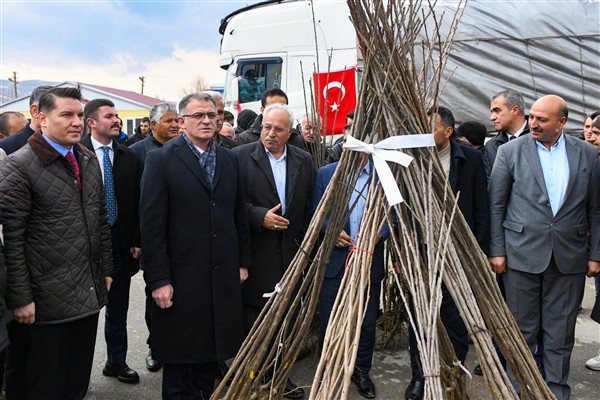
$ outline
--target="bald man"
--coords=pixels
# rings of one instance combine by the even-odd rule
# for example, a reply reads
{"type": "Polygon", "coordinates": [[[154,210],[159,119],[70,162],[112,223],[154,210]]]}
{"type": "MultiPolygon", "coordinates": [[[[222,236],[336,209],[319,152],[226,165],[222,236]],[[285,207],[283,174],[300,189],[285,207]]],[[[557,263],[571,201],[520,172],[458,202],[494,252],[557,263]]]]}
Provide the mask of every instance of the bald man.
{"type": "Polygon", "coordinates": [[[568,107],[563,98],[550,94],[537,100],[531,107],[529,117],[530,135],[499,147],[489,183],[491,222],[490,264],[494,272],[504,273],[507,304],[530,348],[535,350],[538,331],[543,335],[543,361],[547,384],[558,400],[570,399],[570,388],[567,383],[578,307],[582,299],[586,274],[591,277],[600,274],[600,167],[595,147],[581,140],[564,134],[563,129],[568,117],[568,107]]]}

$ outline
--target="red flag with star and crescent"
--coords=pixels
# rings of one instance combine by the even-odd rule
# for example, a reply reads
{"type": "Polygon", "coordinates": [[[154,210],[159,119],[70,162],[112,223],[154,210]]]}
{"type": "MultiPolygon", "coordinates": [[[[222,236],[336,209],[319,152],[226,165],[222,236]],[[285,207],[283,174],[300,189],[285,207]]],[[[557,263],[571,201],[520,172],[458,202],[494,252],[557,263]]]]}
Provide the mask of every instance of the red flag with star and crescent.
{"type": "Polygon", "coordinates": [[[324,134],[328,135],[343,133],[347,114],[356,108],[356,76],[355,67],[347,69],[313,74],[313,83],[315,90],[315,99],[317,106],[318,112],[321,117],[324,124],[324,134]]]}

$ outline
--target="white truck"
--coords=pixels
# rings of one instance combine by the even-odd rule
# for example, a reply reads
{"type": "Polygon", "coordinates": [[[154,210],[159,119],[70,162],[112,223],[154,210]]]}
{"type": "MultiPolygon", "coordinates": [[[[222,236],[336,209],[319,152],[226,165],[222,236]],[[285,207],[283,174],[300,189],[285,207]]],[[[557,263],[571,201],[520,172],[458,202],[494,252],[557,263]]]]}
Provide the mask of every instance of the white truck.
{"type": "MultiPolygon", "coordinates": [[[[525,97],[527,106],[543,94],[554,93],[565,98],[570,108],[567,130],[580,131],[585,115],[600,108],[600,2],[587,0],[566,0],[539,2],[490,2],[473,0],[468,2],[455,37],[445,76],[450,78],[441,95],[440,103],[452,109],[458,121],[477,120],[488,124],[490,97],[498,91],[509,88],[519,90],[525,97]]],[[[244,7],[223,18],[219,31],[222,35],[220,65],[226,72],[224,99],[226,107],[235,114],[244,108],[259,109],[261,93],[268,88],[277,87],[285,91],[294,114],[299,119],[311,106],[309,80],[317,68],[320,72],[339,70],[355,66],[360,70],[362,61],[346,3],[342,0],[316,0],[312,1],[270,0],[244,7]]],[[[457,8],[458,1],[438,1],[435,10],[437,15],[445,14],[442,32],[457,8]]]]}

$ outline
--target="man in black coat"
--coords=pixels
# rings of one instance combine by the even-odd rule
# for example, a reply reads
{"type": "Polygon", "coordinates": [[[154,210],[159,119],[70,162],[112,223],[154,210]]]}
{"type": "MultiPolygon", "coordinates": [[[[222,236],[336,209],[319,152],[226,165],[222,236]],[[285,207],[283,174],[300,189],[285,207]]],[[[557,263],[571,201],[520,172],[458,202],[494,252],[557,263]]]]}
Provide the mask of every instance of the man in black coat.
{"type": "Polygon", "coordinates": [[[496,156],[499,147],[511,140],[516,139],[529,133],[529,126],[525,114],[525,103],[521,94],[513,90],[505,90],[496,94],[492,97],[490,109],[491,112],[490,119],[494,124],[494,128],[498,131],[497,135],[486,144],[484,148],[484,161],[486,168],[486,174],[489,179],[496,156]]]}
{"type": "MultiPolygon", "coordinates": [[[[249,270],[248,278],[243,285],[244,323],[246,334],[250,330],[268,299],[263,294],[272,292],[293,259],[303,238],[309,223],[314,170],[310,154],[293,146],[287,145],[293,124],[293,116],[284,104],[274,104],[264,109],[264,119],[260,141],[234,148],[240,162],[245,195],[248,206],[250,220],[253,268],[249,270]]],[[[301,398],[304,391],[288,383],[285,396],[289,398],[301,398]]]]}
{"type": "Polygon", "coordinates": [[[107,99],[95,99],[88,102],[84,109],[84,119],[91,133],[82,139],[81,143],[96,154],[101,168],[105,190],[113,250],[113,261],[114,265],[113,282],[105,312],[105,338],[107,346],[108,359],[102,373],[107,376],[117,377],[120,382],[135,383],[139,381],[138,373],[129,367],[126,362],[127,346],[127,316],[131,278],[139,269],[139,259],[141,252],[138,211],[139,201],[139,187],[142,169],[141,163],[135,153],[126,147],[118,144],[116,140],[120,134],[120,125],[114,103],[107,99]]]}
{"type": "Polygon", "coordinates": [[[167,146],[150,153],[146,161],[142,181],[140,212],[142,241],[145,257],[144,267],[148,286],[154,300],[151,310],[151,345],[154,357],[164,363],[162,391],[163,399],[210,398],[217,370],[217,363],[233,357],[237,352],[243,339],[242,298],[240,282],[246,279],[251,260],[249,229],[238,158],[229,150],[215,145],[213,138],[217,115],[215,101],[207,94],[196,93],[184,97],[179,104],[180,115],[179,122],[185,129],[184,133],[167,146]]]}
{"type": "MultiPolygon", "coordinates": [[[[483,159],[480,151],[459,144],[449,138],[453,135],[455,122],[452,112],[444,107],[438,107],[437,110],[431,110],[429,114],[434,121],[434,138],[443,169],[455,194],[460,193],[458,200],[458,206],[482,250],[487,253],[489,248],[490,234],[490,217],[489,202],[487,194],[487,181],[483,159]]],[[[452,343],[456,356],[464,364],[469,347],[468,338],[468,332],[460,316],[458,309],[447,288],[443,284],[442,289],[443,297],[440,312],[440,316],[452,343]]],[[[415,333],[411,328],[409,333],[412,379],[404,395],[407,400],[423,399],[424,383],[415,333]]]]}
{"type": "MultiPolygon", "coordinates": [[[[263,113],[266,107],[272,104],[289,104],[287,96],[283,90],[276,88],[266,89],[261,96],[261,104],[260,111],[262,113],[258,115],[250,128],[236,136],[236,140],[239,145],[255,142],[260,140],[263,120],[263,113]]],[[[300,134],[296,129],[292,129],[288,142],[288,143],[301,149],[305,150],[304,140],[300,134]]]]}
{"type": "Polygon", "coordinates": [[[19,132],[6,138],[6,139],[0,141],[0,148],[8,155],[18,150],[26,144],[28,139],[36,132],[42,130],[38,120],[39,109],[38,111],[40,97],[48,90],[52,88],[52,86],[39,86],[32,91],[29,101],[30,106],[31,122],[27,125],[19,132]]]}

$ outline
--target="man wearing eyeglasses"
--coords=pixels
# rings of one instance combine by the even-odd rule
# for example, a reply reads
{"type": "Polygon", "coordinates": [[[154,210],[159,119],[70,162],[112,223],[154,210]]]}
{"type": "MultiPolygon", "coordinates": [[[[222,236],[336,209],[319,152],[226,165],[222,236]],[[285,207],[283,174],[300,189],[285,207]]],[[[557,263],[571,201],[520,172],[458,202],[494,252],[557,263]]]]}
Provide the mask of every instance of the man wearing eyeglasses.
{"type": "Polygon", "coordinates": [[[154,301],[151,308],[151,345],[154,359],[163,362],[162,399],[197,398],[210,399],[219,361],[227,360],[236,354],[243,339],[241,282],[246,279],[251,258],[248,219],[237,158],[231,151],[215,144],[213,139],[218,116],[215,102],[209,94],[196,93],[184,97],[179,104],[179,122],[184,128],[184,132],[170,144],[148,154],[142,179],[140,208],[141,232],[145,258],[144,266],[148,288],[154,301]]]}
{"type": "MultiPolygon", "coordinates": [[[[314,170],[310,154],[288,144],[293,124],[293,115],[284,104],[274,104],[265,108],[260,141],[240,146],[233,149],[240,161],[244,190],[249,209],[253,269],[249,271],[248,280],[242,285],[244,308],[244,326],[247,334],[250,330],[268,299],[263,294],[272,292],[282,277],[296,253],[309,224],[311,215],[310,210],[314,170]]],[[[284,397],[296,399],[303,397],[303,390],[297,387],[288,380],[284,397]]]]}
{"type": "Polygon", "coordinates": [[[221,94],[217,92],[213,91],[206,91],[205,93],[209,94],[215,101],[217,108],[218,120],[217,118],[215,129],[215,142],[218,146],[222,146],[226,148],[231,149],[238,146],[238,143],[232,138],[222,134],[221,132],[223,128],[224,120],[225,116],[224,105],[221,94]]]}

